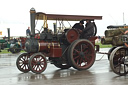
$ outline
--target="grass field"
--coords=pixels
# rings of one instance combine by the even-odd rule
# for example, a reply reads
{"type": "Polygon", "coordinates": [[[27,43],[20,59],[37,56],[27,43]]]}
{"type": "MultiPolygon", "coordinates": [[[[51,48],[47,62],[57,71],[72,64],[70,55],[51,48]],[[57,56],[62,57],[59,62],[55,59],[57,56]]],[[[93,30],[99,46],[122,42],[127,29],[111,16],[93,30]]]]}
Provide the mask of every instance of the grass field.
{"type": "MultiPolygon", "coordinates": [[[[1,52],[0,53],[1,54],[12,53],[7,51],[9,50],[7,49],[5,49],[0,51],[3,51],[1,52]]],[[[23,52],[25,51],[20,51],[23,52]]]]}
{"type": "Polygon", "coordinates": [[[3,52],[0,52],[0,54],[6,53],[10,53],[6,50],[0,50],[3,52]]]}
{"type": "Polygon", "coordinates": [[[113,46],[111,45],[104,45],[100,43],[97,43],[95,44],[100,46],[100,48],[111,48],[113,46]]]}

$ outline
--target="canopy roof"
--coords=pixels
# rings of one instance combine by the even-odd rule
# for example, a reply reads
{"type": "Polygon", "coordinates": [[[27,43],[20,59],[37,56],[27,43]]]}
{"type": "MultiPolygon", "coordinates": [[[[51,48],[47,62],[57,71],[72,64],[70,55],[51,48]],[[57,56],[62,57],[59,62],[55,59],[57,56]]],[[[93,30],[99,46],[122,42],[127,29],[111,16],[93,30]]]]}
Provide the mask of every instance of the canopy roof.
{"type": "Polygon", "coordinates": [[[54,14],[48,14],[41,12],[37,12],[36,15],[36,19],[40,20],[44,20],[44,18],[48,20],[64,20],[68,21],[66,20],[71,21],[79,21],[84,19],[95,20],[101,20],[102,18],[102,16],[93,16],[79,15],[68,15],[54,14]]]}

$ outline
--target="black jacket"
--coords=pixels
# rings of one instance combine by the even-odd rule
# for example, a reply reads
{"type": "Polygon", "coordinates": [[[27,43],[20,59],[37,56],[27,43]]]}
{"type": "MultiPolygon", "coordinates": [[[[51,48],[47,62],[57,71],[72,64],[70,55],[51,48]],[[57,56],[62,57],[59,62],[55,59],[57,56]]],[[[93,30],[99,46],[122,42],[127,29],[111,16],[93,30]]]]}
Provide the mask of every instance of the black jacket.
{"type": "Polygon", "coordinates": [[[84,26],[82,25],[79,24],[81,23],[76,23],[72,28],[83,30],[84,28],[84,26]]]}
{"type": "Polygon", "coordinates": [[[86,23],[85,27],[86,26],[84,30],[84,34],[85,33],[92,35],[94,34],[94,24],[90,22],[86,23]]]}
{"type": "Polygon", "coordinates": [[[28,28],[26,31],[26,35],[31,35],[31,32],[28,28]]]}

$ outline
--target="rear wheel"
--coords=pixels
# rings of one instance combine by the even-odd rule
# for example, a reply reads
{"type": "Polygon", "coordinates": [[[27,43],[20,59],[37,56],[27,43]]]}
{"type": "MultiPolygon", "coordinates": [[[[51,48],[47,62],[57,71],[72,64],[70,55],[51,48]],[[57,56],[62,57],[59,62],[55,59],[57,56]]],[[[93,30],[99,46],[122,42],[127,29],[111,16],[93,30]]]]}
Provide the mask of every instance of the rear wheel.
{"type": "Polygon", "coordinates": [[[95,56],[96,56],[94,47],[92,43],[88,40],[84,39],[80,39],[75,41],[70,45],[70,46],[68,50],[68,55],[69,57],[68,58],[69,64],[75,68],[76,69],[81,70],[85,70],[91,67],[93,64],[95,60],[95,56]]]}

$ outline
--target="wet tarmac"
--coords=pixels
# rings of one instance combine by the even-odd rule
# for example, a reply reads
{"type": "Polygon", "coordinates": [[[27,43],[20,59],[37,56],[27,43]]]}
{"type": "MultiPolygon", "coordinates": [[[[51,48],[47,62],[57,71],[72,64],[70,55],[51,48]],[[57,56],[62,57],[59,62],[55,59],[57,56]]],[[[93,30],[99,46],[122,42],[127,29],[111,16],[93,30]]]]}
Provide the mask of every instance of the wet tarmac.
{"type": "MultiPolygon", "coordinates": [[[[0,54],[0,85],[128,85],[128,75],[126,76],[119,76],[112,72],[110,68],[108,58],[107,60],[107,55],[99,54],[97,54],[95,63],[94,64],[90,69],[83,71],[79,71],[73,68],[62,70],[59,69],[53,65],[49,63],[45,71],[41,74],[35,74],[31,72],[27,73],[23,73],[18,70],[16,66],[16,60],[19,54],[0,54]],[[100,58],[103,56],[103,57],[101,60],[100,58]]],[[[108,48],[104,49],[102,49],[99,51],[106,52],[110,49],[108,48]]]]}

